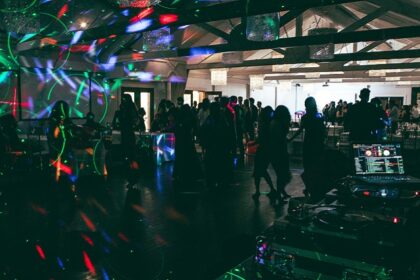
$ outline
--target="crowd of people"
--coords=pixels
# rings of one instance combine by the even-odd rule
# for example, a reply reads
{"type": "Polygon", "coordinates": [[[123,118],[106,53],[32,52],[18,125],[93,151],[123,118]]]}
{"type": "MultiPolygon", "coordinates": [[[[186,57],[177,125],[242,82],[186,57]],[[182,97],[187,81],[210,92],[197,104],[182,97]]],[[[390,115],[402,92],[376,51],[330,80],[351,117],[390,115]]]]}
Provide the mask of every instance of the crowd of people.
{"type": "MultiPolygon", "coordinates": [[[[283,201],[291,196],[284,189],[292,178],[290,170],[287,143],[305,130],[304,153],[304,174],[306,189],[308,195],[317,183],[319,163],[324,147],[325,128],[323,115],[318,112],[315,99],[311,97],[305,101],[306,113],[302,119],[301,127],[292,138],[288,139],[289,131],[291,124],[291,116],[287,107],[281,105],[274,109],[270,106],[262,107],[261,101],[256,104],[253,98],[245,99],[234,96],[229,97],[223,96],[212,102],[206,98],[198,105],[195,101],[192,106],[185,104],[182,97],[177,98],[177,105],[168,100],[161,100],[151,126],[151,132],[171,132],[175,134],[175,158],[173,177],[177,182],[188,183],[204,177],[210,189],[227,187],[233,184],[233,174],[235,163],[243,163],[246,146],[251,145],[257,146],[253,173],[256,191],[252,198],[258,200],[260,194],[260,184],[262,177],[266,180],[271,190],[269,194],[270,199],[283,201]],[[276,177],[275,184],[267,171],[271,164],[276,177]],[[196,144],[200,144],[202,151],[202,165],[196,150],[196,144]]],[[[120,120],[120,127],[124,149],[127,158],[133,157],[134,135],[136,127],[137,111],[130,97],[123,96],[121,108],[117,113],[120,120]],[[126,121],[123,116],[129,116],[130,121],[126,121]]]]}
{"type": "MultiPolygon", "coordinates": [[[[245,99],[234,96],[222,96],[211,102],[206,98],[199,103],[194,102],[192,106],[185,104],[183,98],[179,97],[175,104],[169,100],[161,100],[151,126],[151,132],[171,132],[175,134],[175,158],[173,177],[177,182],[188,183],[205,178],[210,189],[226,187],[234,183],[233,174],[235,163],[242,164],[247,147],[256,146],[253,176],[256,189],[253,199],[258,199],[261,193],[260,189],[261,179],[265,179],[270,189],[269,197],[283,201],[291,196],[284,189],[292,178],[289,165],[288,143],[304,131],[303,152],[303,173],[302,178],[305,184],[305,194],[311,195],[322,182],[321,170],[327,123],[340,124],[350,131],[350,141],[369,141],[382,140],[388,126],[395,132],[397,121],[407,121],[416,122],[420,119],[417,106],[405,106],[401,109],[392,101],[384,108],[379,98],[370,99],[370,90],[366,88],[360,91],[360,100],[353,104],[341,100],[327,104],[320,113],[314,98],[309,96],[305,101],[305,113],[302,117],[297,131],[290,137],[291,117],[288,108],[282,105],[275,108],[269,106],[263,107],[261,102],[255,103],[253,98],[245,99]],[[197,145],[202,147],[202,162],[196,150],[197,145]],[[272,179],[268,171],[271,164],[276,178],[272,179]]],[[[136,107],[131,97],[124,93],[119,110],[115,113],[113,128],[121,131],[121,144],[123,155],[130,169],[138,169],[136,150],[136,142],[135,131],[145,131],[145,109],[136,107]]],[[[68,104],[58,101],[51,112],[48,133],[49,146],[52,160],[71,158],[70,146],[62,143],[74,139],[75,130],[68,115],[68,104]]],[[[84,127],[90,128],[94,131],[100,131],[99,124],[95,122],[93,114],[89,113],[84,127]]],[[[135,185],[137,176],[129,177],[129,185],[135,185]]],[[[2,125],[4,134],[7,125],[2,125]]],[[[9,123],[4,116],[2,122],[9,123]]],[[[1,137],[3,143],[6,137],[1,137]]]]}
{"type": "MultiPolygon", "coordinates": [[[[373,98],[372,100],[365,102],[362,99],[354,104],[346,101],[340,100],[338,102],[332,101],[324,106],[322,112],[327,123],[342,125],[346,130],[350,129],[351,124],[348,117],[350,109],[355,105],[362,102],[371,104],[375,109],[371,110],[376,112],[377,116],[372,116],[369,118],[379,118],[377,125],[379,139],[383,134],[385,129],[389,128],[392,133],[395,133],[398,127],[399,122],[419,123],[420,119],[420,109],[417,104],[411,105],[404,105],[400,106],[392,99],[384,104],[379,98],[373,98]]],[[[365,89],[365,96],[368,92],[368,89],[365,89]]]]}
{"type": "Polygon", "coordinates": [[[411,107],[405,106],[402,112],[393,101],[385,109],[382,105],[381,100],[377,98],[370,99],[370,90],[365,88],[360,91],[359,100],[354,104],[339,100],[336,106],[335,101],[325,106],[322,112],[318,111],[316,101],[313,97],[308,97],[305,102],[305,111],[296,133],[289,138],[289,131],[292,124],[289,109],[281,105],[274,109],[270,106],[262,107],[261,101],[254,105],[256,100],[233,96],[229,97],[223,96],[213,102],[205,99],[198,105],[195,101],[192,106],[185,104],[181,96],[176,105],[166,99],[161,101],[151,129],[157,131],[175,132],[176,141],[176,156],[174,178],[183,182],[195,180],[204,174],[209,188],[232,185],[235,158],[240,164],[244,158],[245,147],[255,142],[257,146],[254,163],[254,180],[256,191],[253,196],[256,200],[260,195],[260,181],[264,178],[270,188],[269,197],[285,201],[289,196],[285,190],[292,177],[290,171],[287,144],[304,131],[303,152],[303,165],[304,171],[302,178],[305,184],[305,194],[310,195],[322,184],[321,168],[325,150],[324,145],[326,137],[326,123],[342,124],[350,133],[350,141],[370,141],[383,140],[388,126],[394,130],[397,121],[417,121],[419,113],[416,106],[411,107]],[[203,151],[204,173],[199,170],[199,158],[196,153],[195,143],[199,144],[203,151]],[[275,183],[267,169],[271,165],[276,176],[275,183]]]}

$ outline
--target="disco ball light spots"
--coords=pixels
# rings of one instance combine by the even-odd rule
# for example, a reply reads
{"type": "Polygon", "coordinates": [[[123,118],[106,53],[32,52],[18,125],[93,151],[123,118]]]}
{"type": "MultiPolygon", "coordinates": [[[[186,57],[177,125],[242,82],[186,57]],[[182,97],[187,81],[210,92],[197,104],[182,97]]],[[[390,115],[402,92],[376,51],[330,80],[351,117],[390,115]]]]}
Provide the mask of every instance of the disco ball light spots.
{"type": "MultiPolygon", "coordinates": [[[[42,68],[54,68],[53,72],[55,72],[63,68],[67,63],[70,58],[71,54],[71,47],[65,46],[59,46],[56,40],[49,37],[54,34],[48,34],[44,35],[43,33],[55,22],[62,27],[63,33],[68,33],[69,30],[66,24],[59,18],[51,14],[40,12],[37,15],[52,19],[49,23],[42,27],[36,32],[28,32],[24,36],[18,34],[21,32],[8,32],[7,37],[7,42],[8,56],[11,60],[8,67],[26,67],[19,62],[19,56],[15,53],[14,48],[16,47],[15,40],[19,41],[19,43],[23,43],[27,41],[36,36],[44,36],[40,40],[40,44],[41,48],[50,48],[55,51],[56,59],[50,59],[43,63],[37,58],[33,58],[28,64],[34,63],[35,67],[42,68]],[[54,61],[60,61],[60,65],[54,65],[54,61]]],[[[34,71],[28,68],[27,71],[34,71]]],[[[54,52],[50,52],[51,54],[54,52]]]]}
{"type": "MultiPolygon", "coordinates": [[[[38,94],[34,95],[40,98],[29,103],[33,104],[30,111],[39,119],[46,118],[51,111],[52,105],[59,100],[65,100],[70,106],[70,117],[75,118],[82,118],[90,111],[89,104],[89,99],[92,98],[92,110],[99,118],[101,124],[105,119],[108,111],[110,94],[109,87],[105,81],[101,82],[97,79],[89,77],[88,73],[81,74],[77,73],[67,75],[64,70],[54,74],[51,70],[44,73],[40,73],[35,77],[33,74],[26,77],[33,85],[37,79],[40,82],[38,94]],[[89,96],[89,88],[91,84],[91,91],[92,96],[89,96]],[[92,83],[90,83],[90,79],[92,79],[92,83]]],[[[28,93],[30,88],[23,88],[22,95],[22,100],[27,101],[33,97],[28,93]]]]}
{"type": "Polygon", "coordinates": [[[145,8],[159,4],[162,1],[160,0],[120,0],[119,3],[120,7],[123,8],[145,8]]]}
{"type": "Polygon", "coordinates": [[[2,0],[2,5],[0,5],[0,12],[5,13],[23,13],[37,6],[39,0],[2,0]]]}

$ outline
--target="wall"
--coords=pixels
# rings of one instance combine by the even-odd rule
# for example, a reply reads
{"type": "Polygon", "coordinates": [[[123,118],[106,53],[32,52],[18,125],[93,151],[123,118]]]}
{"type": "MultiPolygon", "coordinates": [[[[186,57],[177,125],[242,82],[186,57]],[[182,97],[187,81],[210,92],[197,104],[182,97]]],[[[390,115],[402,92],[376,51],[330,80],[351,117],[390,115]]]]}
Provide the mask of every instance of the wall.
{"type": "MultiPolygon", "coordinates": [[[[354,102],[361,89],[368,85],[365,83],[330,83],[328,87],[322,87],[323,83],[300,83],[301,87],[296,87],[287,81],[282,82],[278,85],[265,85],[263,90],[251,90],[250,94],[256,101],[261,101],[264,106],[271,106],[274,108],[278,105],[285,105],[292,113],[300,110],[304,110],[304,100],[309,96],[313,96],[317,101],[319,107],[321,108],[327,103],[331,101],[337,101],[341,99],[348,102],[354,102]],[[276,94],[276,86],[277,88],[277,97],[276,94]]],[[[371,98],[376,97],[404,97],[404,104],[411,104],[411,86],[403,86],[387,83],[369,83],[371,91],[371,98]]],[[[235,82],[229,81],[227,86],[215,86],[215,91],[222,91],[226,96],[234,95],[246,97],[246,86],[245,82],[241,83],[238,81],[235,82]]],[[[201,78],[189,78],[187,82],[187,90],[194,90],[212,91],[213,90],[209,79],[201,78]]]]}
{"type": "MultiPolygon", "coordinates": [[[[246,99],[246,91],[247,85],[236,80],[228,80],[228,85],[224,86],[215,86],[214,91],[222,91],[223,96],[233,96],[231,95],[240,96],[246,99]]],[[[188,77],[186,89],[188,90],[209,91],[213,91],[213,87],[212,87],[210,79],[200,78],[194,78],[188,77]]]]}

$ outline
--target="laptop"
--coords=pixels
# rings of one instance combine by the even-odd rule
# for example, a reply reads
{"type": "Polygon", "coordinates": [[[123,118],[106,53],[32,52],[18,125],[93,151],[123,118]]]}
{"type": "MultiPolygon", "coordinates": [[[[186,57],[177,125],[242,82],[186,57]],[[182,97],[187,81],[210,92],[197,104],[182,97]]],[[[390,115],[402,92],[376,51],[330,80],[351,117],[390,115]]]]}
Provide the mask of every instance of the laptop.
{"type": "Polygon", "coordinates": [[[365,143],[354,143],[353,145],[355,174],[357,178],[369,183],[385,184],[390,183],[390,184],[401,183],[418,183],[420,180],[416,178],[408,176],[405,173],[404,162],[402,154],[402,148],[401,143],[363,144],[365,143]]]}

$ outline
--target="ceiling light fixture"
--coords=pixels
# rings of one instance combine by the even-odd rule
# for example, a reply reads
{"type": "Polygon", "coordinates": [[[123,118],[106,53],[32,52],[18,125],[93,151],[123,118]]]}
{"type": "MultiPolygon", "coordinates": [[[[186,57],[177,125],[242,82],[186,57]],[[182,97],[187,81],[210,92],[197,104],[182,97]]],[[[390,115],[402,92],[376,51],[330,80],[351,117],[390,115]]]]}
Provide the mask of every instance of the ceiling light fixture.
{"type": "Polygon", "coordinates": [[[119,3],[121,8],[145,8],[159,4],[162,1],[160,0],[120,0],[119,3]]]}
{"type": "Polygon", "coordinates": [[[250,89],[253,90],[262,90],[264,86],[264,75],[250,75],[250,89]]]}
{"type": "Polygon", "coordinates": [[[227,85],[227,69],[211,69],[211,85],[218,86],[222,86],[227,85]]]}

